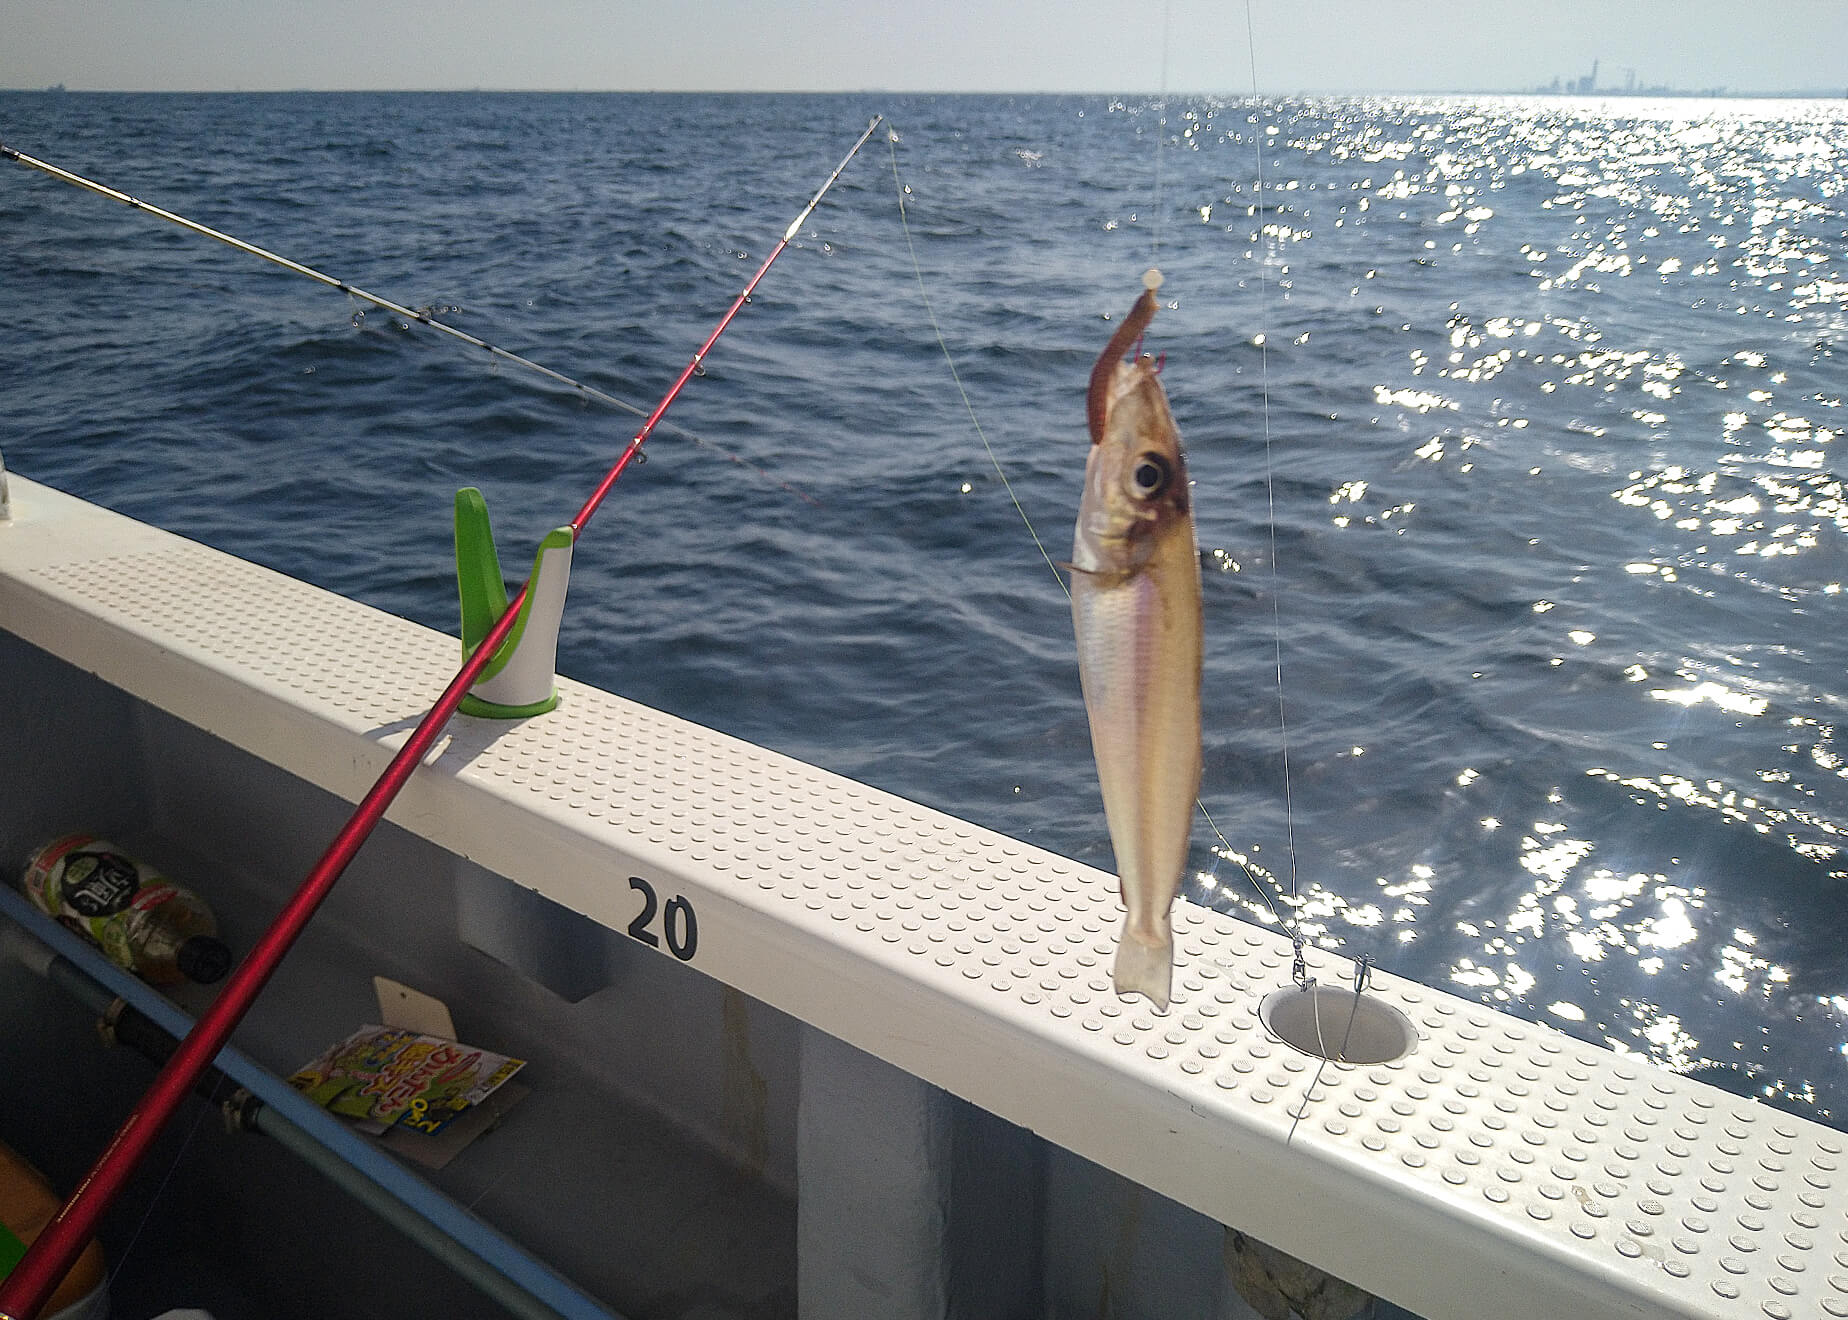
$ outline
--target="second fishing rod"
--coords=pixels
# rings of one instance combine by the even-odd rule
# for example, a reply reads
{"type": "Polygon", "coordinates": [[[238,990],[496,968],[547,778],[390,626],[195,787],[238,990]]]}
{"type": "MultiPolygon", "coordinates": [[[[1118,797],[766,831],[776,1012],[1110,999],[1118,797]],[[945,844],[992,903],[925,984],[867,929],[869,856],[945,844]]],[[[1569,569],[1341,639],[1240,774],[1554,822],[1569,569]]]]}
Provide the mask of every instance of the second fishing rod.
{"type": "MultiPolygon", "coordinates": [[[[0,1320],[34,1320],[150,1147],[257,998],[280,963],[483,674],[515,630],[534,582],[530,578],[511,598],[495,624],[479,642],[271,924],[253,946],[105,1147],[73,1194],[0,1285],[0,1320]]],[[[772,266],[884,118],[876,116],[793,221],[569,523],[572,537],[579,536],[618,480],[772,266]]]]}
{"type": "MultiPolygon", "coordinates": [[[[644,418],[648,410],[583,381],[436,319],[429,311],[414,308],[371,292],[351,282],[149,202],[0,142],[0,160],[7,160],[146,215],[214,241],[342,293],[357,302],[370,304],[400,318],[407,326],[414,323],[467,346],[485,352],[494,363],[505,362],[575,391],[580,397],[644,418]]],[[[741,456],[693,432],[664,423],[659,429],[680,435],[810,503],[816,502],[805,492],[777,478],[741,456]]]]}

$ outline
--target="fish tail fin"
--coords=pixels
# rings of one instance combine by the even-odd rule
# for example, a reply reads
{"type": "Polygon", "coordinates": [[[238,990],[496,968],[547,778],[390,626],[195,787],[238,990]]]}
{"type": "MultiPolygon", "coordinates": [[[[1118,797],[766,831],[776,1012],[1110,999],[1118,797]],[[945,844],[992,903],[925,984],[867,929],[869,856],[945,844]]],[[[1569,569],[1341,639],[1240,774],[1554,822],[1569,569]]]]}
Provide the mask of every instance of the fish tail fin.
{"type": "Polygon", "coordinates": [[[1159,1009],[1164,1011],[1169,1007],[1173,964],[1173,942],[1165,930],[1154,940],[1143,939],[1127,928],[1120,937],[1114,969],[1114,984],[1118,994],[1142,993],[1159,1009]]]}

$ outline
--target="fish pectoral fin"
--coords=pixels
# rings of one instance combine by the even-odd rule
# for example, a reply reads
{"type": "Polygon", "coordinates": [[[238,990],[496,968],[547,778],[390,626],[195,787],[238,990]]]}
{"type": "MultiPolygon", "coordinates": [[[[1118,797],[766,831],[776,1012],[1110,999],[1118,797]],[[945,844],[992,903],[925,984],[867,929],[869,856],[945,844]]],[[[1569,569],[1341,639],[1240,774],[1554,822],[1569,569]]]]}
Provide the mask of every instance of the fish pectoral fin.
{"type": "Polygon", "coordinates": [[[1078,575],[1082,575],[1101,587],[1112,587],[1120,585],[1134,575],[1131,571],[1116,569],[1088,569],[1066,561],[1055,561],[1057,567],[1078,575]]]}

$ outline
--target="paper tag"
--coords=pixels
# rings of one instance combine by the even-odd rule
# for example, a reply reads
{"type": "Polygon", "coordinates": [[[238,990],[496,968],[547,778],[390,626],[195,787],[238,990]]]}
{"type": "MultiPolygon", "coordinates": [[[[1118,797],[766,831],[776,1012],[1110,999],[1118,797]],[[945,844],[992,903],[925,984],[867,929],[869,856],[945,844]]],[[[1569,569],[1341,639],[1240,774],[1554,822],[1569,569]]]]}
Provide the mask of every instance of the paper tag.
{"type": "Polygon", "coordinates": [[[380,1009],[382,1024],[448,1040],[458,1039],[450,1011],[441,1000],[385,977],[374,975],[373,980],[380,1009]]]}

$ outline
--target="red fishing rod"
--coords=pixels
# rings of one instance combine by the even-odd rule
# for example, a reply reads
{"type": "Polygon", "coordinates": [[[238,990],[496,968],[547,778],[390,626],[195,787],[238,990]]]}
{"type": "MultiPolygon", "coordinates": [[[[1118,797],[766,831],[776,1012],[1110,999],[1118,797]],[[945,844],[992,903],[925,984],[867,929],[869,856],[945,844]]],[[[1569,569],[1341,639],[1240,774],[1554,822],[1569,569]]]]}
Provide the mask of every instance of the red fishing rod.
{"type": "MultiPolygon", "coordinates": [[[[533,583],[529,577],[400,749],[269,927],[256,942],[105,1147],[82,1182],[0,1285],[0,1320],[34,1320],[95,1231],[96,1226],[180,1104],[236,1028],[299,935],[455,713],[465,695],[511,633],[533,583]]],[[[877,116],[794,220],[571,521],[575,541],[625,469],[771,267],[883,119],[877,116]]]]}

